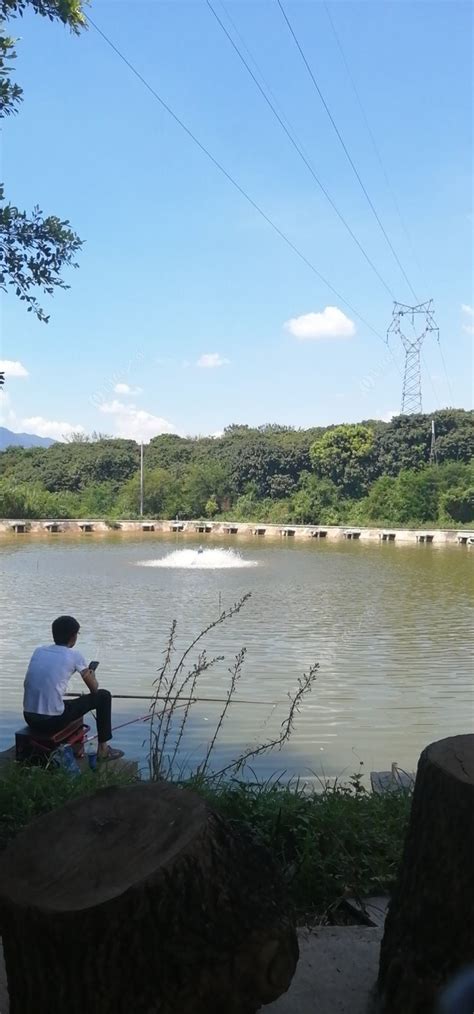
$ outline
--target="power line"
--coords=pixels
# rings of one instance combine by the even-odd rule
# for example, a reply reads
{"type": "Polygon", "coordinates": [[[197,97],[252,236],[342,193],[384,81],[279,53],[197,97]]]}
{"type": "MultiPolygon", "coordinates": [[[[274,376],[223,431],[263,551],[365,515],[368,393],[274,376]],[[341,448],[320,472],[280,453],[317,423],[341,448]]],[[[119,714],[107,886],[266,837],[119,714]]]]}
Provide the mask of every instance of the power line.
{"type": "Polygon", "coordinates": [[[445,359],[442,348],[439,336],[437,342],[440,355],[446,379],[449,395],[451,402],[451,406],[454,407],[454,399],[452,387],[449,375],[447,369],[445,359]]]}
{"type": "Polygon", "coordinates": [[[350,83],[361,112],[364,122],[388,190],[405,236],[424,282],[427,287],[427,278],[418,256],[411,236],[405,222],[395,193],[392,186],[373,132],[347,59],[338,33],[327,2],[323,0],[323,4],[332,30],[350,83]]]}
{"type": "MultiPolygon", "coordinates": [[[[400,223],[425,286],[428,287],[426,272],[421,264],[411,235],[401,212],[400,206],[392,186],[377,143],[351,70],[339,35],[332,17],[329,4],[323,0],[323,4],[341,56],[346,72],[357,102],[382,173],[400,223]]],[[[453,392],[439,336],[437,342],[451,402],[454,404],[453,392]]],[[[431,377],[430,381],[436,398],[436,394],[431,377]]]]}
{"type": "Polygon", "coordinates": [[[199,139],[112,41],[87,13],[86,17],[89,23],[121,60],[193,142],[240,194],[266,222],[273,230],[310,270],[315,276],[319,278],[335,296],[345,304],[366,327],[382,341],[386,341],[382,336],[318,270],[309,259],[276,224],[199,139]]]}
{"type": "Polygon", "coordinates": [[[317,93],[322,103],[340,143],[376,220],[407,284],[414,297],[418,302],[418,297],[397,254],[373,203],[347,147],[314,74],[291,23],[281,0],[276,0],[288,28],[302,59],[317,93]]]}
{"type": "Polygon", "coordinates": [[[425,355],[421,351],[421,358],[423,365],[424,370],[428,378],[433,394],[436,407],[438,410],[440,407],[440,402],[434,382],[431,374],[429,370],[425,355]]]}
{"type": "MultiPolygon", "coordinates": [[[[279,111],[281,117],[292,130],[294,135],[303,151],[305,151],[303,143],[294,127],[290,122],[280,106],[278,99],[271,87],[255,57],[251,51],[230,13],[223,0],[219,0],[219,4],[232,28],[242,47],[255,68],[268,93],[272,98],[275,106],[279,111]]],[[[308,158],[311,157],[305,152],[308,158]]]]}
{"type": "Polygon", "coordinates": [[[275,117],[298,154],[306,166],[316,184],[327,200],[372,269],[392,299],[395,299],[394,293],[381,274],[360,242],[328,191],[319,178],[312,164],[309,160],[292,131],[287,126],[270,98],[254,73],[242,52],[214,8],[210,0],[206,0],[206,4],[230,43],[275,117]]]}

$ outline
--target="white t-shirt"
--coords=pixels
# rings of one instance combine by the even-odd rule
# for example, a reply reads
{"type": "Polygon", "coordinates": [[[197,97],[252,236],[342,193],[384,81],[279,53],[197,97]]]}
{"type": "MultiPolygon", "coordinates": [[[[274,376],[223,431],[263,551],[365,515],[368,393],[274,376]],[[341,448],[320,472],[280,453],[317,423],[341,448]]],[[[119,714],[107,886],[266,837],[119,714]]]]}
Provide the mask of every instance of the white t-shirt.
{"type": "Polygon", "coordinates": [[[30,660],[24,683],[24,693],[23,710],[32,714],[47,715],[61,715],[64,710],[63,697],[66,691],[70,678],[75,671],[81,672],[89,667],[80,651],[65,646],[52,644],[36,648],[30,660]]]}

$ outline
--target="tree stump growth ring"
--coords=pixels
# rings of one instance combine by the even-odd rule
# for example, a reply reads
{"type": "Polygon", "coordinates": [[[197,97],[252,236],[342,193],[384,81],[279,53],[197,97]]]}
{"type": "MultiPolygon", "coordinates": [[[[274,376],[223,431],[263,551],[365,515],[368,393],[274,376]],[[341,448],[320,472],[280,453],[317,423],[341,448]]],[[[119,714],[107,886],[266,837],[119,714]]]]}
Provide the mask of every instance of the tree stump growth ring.
{"type": "Polygon", "coordinates": [[[0,868],[0,914],[12,1014],[162,1014],[254,1014],[261,1005],[272,1001],[288,989],[299,956],[295,929],[286,906],[285,889],[268,851],[243,829],[222,820],[198,796],[167,783],[146,783],[126,788],[110,788],[72,802],[38,820],[18,836],[3,853],[0,868]]]}

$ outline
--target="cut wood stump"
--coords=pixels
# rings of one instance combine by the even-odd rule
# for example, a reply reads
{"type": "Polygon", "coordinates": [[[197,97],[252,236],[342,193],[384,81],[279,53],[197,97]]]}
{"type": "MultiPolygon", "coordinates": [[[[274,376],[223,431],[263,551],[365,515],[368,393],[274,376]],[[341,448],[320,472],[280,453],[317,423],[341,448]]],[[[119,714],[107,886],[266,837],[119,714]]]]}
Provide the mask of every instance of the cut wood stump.
{"type": "Polygon", "coordinates": [[[440,989],[458,971],[474,962],[474,735],[463,735],[442,740],[427,747],[420,757],[416,779],[411,815],[399,877],[389,907],[381,949],[376,1009],[382,1014],[434,1014],[440,989]]]}
{"type": "Polygon", "coordinates": [[[249,833],[217,817],[199,797],[172,785],[147,783],[125,788],[108,788],[40,818],[15,839],[3,854],[0,869],[0,928],[3,935],[11,1014],[186,1014],[252,1014],[287,990],[298,962],[296,931],[285,904],[285,888],[269,853],[249,833]]]}

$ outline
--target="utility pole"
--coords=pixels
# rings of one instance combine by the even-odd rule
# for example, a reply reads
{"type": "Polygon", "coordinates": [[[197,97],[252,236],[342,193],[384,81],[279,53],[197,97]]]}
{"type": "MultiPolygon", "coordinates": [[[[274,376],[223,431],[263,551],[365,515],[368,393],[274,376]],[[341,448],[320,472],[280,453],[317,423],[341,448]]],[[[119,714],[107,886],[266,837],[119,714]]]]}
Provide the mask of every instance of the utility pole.
{"type": "Polygon", "coordinates": [[[438,465],[437,455],[436,444],[436,439],[435,422],[434,417],[431,421],[431,441],[429,463],[431,465],[438,465]]]}
{"type": "Polygon", "coordinates": [[[387,332],[387,345],[391,335],[395,335],[401,340],[405,353],[405,362],[403,382],[401,414],[422,413],[421,364],[421,351],[424,340],[428,333],[434,332],[439,341],[439,330],[433,317],[433,299],[416,306],[411,306],[395,302],[393,307],[392,320],[387,332]],[[415,317],[421,326],[421,330],[415,326],[415,317]],[[412,331],[410,335],[410,326],[412,331]]]}
{"type": "Polygon", "coordinates": [[[144,451],[143,440],[140,446],[140,517],[143,517],[144,499],[144,451]]]}

